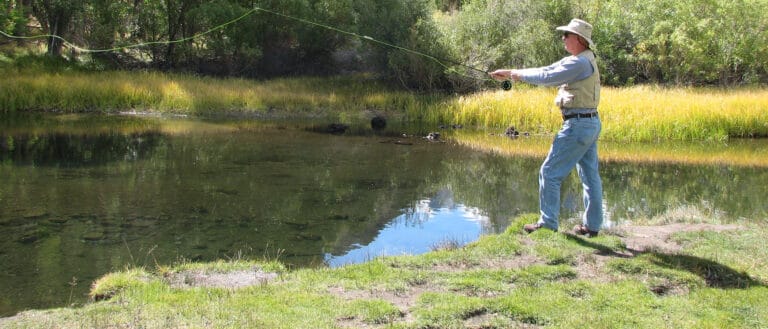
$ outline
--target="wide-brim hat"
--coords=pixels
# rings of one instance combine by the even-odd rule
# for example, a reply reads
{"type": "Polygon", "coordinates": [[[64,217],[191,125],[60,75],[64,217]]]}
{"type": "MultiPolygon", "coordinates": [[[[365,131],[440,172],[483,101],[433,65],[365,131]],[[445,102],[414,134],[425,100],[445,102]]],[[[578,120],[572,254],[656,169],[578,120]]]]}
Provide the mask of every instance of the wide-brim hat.
{"type": "Polygon", "coordinates": [[[560,26],[555,29],[561,31],[573,33],[578,35],[584,38],[589,44],[590,48],[594,48],[595,45],[591,38],[592,31],[593,29],[592,25],[580,19],[572,19],[567,26],[560,26]]]}

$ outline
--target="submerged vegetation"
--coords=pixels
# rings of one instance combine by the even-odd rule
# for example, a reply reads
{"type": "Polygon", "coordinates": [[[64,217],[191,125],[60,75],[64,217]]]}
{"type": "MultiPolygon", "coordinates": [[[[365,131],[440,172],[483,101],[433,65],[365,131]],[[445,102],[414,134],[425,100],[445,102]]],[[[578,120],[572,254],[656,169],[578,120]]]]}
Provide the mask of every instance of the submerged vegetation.
{"type": "Polygon", "coordinates": [[[262,263],[238,259],[208,264],[185,264],[155,269],[131,268],[105,276],[93,285],[92,295],[104,300],[73,308],[24,312],[0,322],[6,328],[46,327],[55,328],[108,327],[185,328],[231,327],[290,328],[498,328],[525,327],[653,328],[666,327],[751,328],[768,326],[768,273],[765,241],[768,231],[764,226],[749,224],[702,231],[671,232],[670,242],[681,249],[677,251],[647,245],[639,247],[630,241],[633,236],[632,230],[588,239],[542,230],[526,236],[520,227],[537,215],[524,215],[516,220],[505,233],[485,237],[464,247],[437,250],[421,255],[376,258],[366,263],[335,268],[288,270],[272,260],[262,263]],[[248,286],[236,286],[215,281],[217,277],[253,278],[248,286]]]}

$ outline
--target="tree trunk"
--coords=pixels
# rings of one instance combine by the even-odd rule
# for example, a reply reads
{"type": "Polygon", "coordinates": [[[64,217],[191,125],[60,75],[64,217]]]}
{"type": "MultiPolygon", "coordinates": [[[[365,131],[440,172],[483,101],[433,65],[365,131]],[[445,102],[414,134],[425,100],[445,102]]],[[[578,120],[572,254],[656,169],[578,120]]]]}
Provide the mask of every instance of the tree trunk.
{"type": "Polygon", "coordinates": [[[63,41],[56,36],[60,36],[63,29],[60,28],[59,21],[58,17],[53,20],[53,22],[49,22],[49,34],[52,35],[48,37],[47,52],[48,55],[54,57],[60,57],[62,53],[63,41]]]}
{"type": "MultiPolygon", "coordinates": [[[[171,0],[166,1],[168,32],[168,40],[172,41],[176,40],[182,27],[184,12],[183,0],[182,3],[171,0]]],[[[167,46],[164,66],[168,69],[173,69],[176,65],[176,44],[172,42],[167,45],[167,46]]]]}
{"type": "Polygon", "coordinates": [[[42,27],[49,35],[47,45],[47,54],[51,56],[57,57],[61,56],[64,43],[62,38],[67,34],[70,23],[83,4],[81,0],[59,1],[53,2],[50,0],[31,0],[33,14],[40,23],[42,27]]]}

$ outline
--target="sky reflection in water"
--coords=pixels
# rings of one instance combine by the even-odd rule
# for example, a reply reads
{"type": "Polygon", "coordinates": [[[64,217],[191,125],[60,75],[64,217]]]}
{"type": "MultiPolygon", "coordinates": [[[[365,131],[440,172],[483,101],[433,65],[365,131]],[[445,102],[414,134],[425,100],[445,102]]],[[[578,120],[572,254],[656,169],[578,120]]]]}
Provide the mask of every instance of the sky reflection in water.
{"type": "Polygon", "coordinates": [[[355,244],[353,249],[342,255],[334,255],[327,253],[325,257],[327,264],[332,267],[336,267],[368,261],[376,257],[385,256],[416,254],[428,252],[443,244],[462,246],[476,240],[484,231],[488,224],[488,217],[482,215],[479,209],[458,204],[447,207],[440,203],[432,200],[421,200],[413,208],[405,209],[403,214],[394,219],[383,228],[372,242],[366,245],[355,244]]]}

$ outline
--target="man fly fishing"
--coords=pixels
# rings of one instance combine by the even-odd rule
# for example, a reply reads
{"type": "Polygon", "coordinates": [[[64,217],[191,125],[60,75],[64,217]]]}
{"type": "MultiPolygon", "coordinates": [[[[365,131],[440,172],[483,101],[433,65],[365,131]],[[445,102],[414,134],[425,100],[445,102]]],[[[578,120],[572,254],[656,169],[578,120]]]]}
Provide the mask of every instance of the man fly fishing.
{"type": "Polygon", "coordinates": [[[585,210],[581,223],[574,228],[574,233],[591,237],[597,236],[603,222],[602,193],[602,184],[598,168],[597,142],[601,129],[601,122],[597,111],[600,95],[600,78],[595,56],[593,52],[594,44],[591,38],[593,25],[579,19],[572,19],[567,26],[559,26],[555,29],[563,32],[562,39],[566,50],[570,55],[548,66],[536,68],[520,69],[500,69],[489,73],[495,80],[521,81],[537,85],[552,86],[560,86],[554,103],[560,108],[563,119],[562,127],[555,137],[548,154],[540,169],[539,176],[539,188],[540,218],[536,223],[526,224],[523,229],[529,234],[543,227],[557,231],[559,226],[560,190],[563,179],[576,167],[583,186],[583,198],[585,210]]]}

